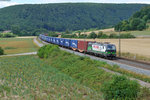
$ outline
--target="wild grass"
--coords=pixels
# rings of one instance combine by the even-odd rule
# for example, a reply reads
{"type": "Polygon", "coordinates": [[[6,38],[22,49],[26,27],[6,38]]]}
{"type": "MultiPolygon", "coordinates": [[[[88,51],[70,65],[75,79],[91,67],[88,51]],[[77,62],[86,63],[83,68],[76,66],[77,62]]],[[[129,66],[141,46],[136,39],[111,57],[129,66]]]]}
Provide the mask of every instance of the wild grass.
{"type": "Polygon", "coordinates": [[[93,90],[81,84],[72,78],[66,75],[59,71],[55,68],[47,64],[42,60],[35,56],[21,56],[19,57],[8,57],[0,58],[0,99],[4,99],[17,100],[15,99],[24,100],[97,100],[102,99],[101,95],[96,92],[93,90]]]}
{"type": "Polygon", "coordinates": [[[29,38],[30,39],[26,38],[0,38],[0,48],[1,46],[4,50],[5,54],[13,54],[17,53],[32,52],[37,51],[37,49],[38,47],[33,44],[33,39],[29,38]]]}

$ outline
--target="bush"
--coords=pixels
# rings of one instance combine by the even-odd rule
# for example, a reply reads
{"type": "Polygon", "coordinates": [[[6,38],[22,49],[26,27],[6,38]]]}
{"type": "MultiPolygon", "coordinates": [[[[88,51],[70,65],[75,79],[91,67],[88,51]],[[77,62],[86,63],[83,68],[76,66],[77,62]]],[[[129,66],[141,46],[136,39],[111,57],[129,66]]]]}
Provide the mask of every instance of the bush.
{"type": "Polygon", "coordinates": [[[14,37],[17,36],[12,33],[0,33],[0,37],[3,38],[7,38],[14,37]]]}
{"type": "Polygon", "coordinates": [[[88,36],[88,38],[92,38],[93,39],[97,38],[97,34],[95,32],[91,32],[88,36]]]}
{"type": "Polygon", "coordinates": [[[109,35],[109,38],[118,38],[117,34],[112,33],[112,34],[109,35]]]}
{"type": "Polygon", "coordinates": [[[106,34],[101,34],[103,35],[99,38],[106,39],[104,38],[108,38],[110,37],[106,34]]]}
{"type": "Polygon", "coordinates": [[[98,38],[100,38],[103,34],[103,32],[101,31],[99,31],[97,37],[98,38]]]}
{"type": "Polygon", "coordinates": [[[58,46],[54,45],[46,45],[42,47],[38,50],[38,51],[37,55],[41,58],[49,58],[47,57],[57,54],[55,53],[60,51],[58,50],[60,50],[58,46]]]}
{"type": "Polygon", "coordinates": [[[122,34],[121,33],[120,38],[135,38],[135,36],[129,33],[124,33],[126,34],[122,34]]]}
{"type": "Polygon", "coordinates": [[[77,35],[75,34],[63,34],[62,33],[61,38],[77,38],[77,35]]]}
{"type": "Polygon", "coordinates": [[[3,55],[4,54],[4,50],[0,47],[0,55],[3,55]]]}
{"type": "Polygon", "coordinates": [[[136,100],[138,93],[140,90],[140,85],[135,81],[127,79],[125,76],[117,76],[115,75],[111,81],[107,82],[105,82],[102,86],[101,90],[104,94],[104,98],[107,100],[113,100],[111,99],[116,100],[136,100]]]}

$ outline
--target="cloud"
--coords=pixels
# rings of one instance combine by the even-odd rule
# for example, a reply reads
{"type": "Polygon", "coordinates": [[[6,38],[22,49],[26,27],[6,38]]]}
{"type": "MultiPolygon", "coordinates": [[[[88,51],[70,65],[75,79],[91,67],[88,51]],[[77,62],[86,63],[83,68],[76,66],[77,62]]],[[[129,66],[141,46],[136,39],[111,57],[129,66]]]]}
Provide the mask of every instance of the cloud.
{"type": "Polygon", "coordinates": [[[20,3],[12,2],[1,1],[0,4],[0,8],[7,7],[7,6],[16,5],[20,3]]]}

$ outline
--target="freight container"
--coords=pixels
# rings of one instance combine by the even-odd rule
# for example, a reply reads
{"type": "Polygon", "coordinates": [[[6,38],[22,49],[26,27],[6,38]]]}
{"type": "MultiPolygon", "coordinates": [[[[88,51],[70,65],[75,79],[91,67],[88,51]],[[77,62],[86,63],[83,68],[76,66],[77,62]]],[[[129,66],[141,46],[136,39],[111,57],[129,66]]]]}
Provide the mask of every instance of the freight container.
{"type": "Polygon", "coordinates": [[[56,38],[56,44],[59,45],[60,43],[60,38],[56,38]]]}
{"type": "Polygon", "coordinates": [[[53,40],[53,37],[51,37],[50,41],[52,44],[53,40]]]}
{"type": "Polygon", "coordinates": [[[56,38],[54,36],[53,39],[52,43],[55,44],[56,44],[56,38]]]}
{"type": "Polygon", "coordinates": [[[48,36],[45,36],[45,40],[47,43],[48,39],[48,36]]]}
{"type": "Polygon", "coordinates": [[[51,43],[50,42],[50,38],[52,37],[47,37],[47,42],[51,43]]]}
{"type": "Polygon", "coordinates": [[[53,43],[53,37],[51,37],[51,43],[53,43]]]}
{"type": "Polygon", "coordinates": [[[43,34],[42,39],[43,40],[45,40],[45,36],[43,34]]]}
{"type": "Polygon", "coordinates": [[[70,44],[71,42],[70,46],[73,50],[77,50],[78,46],[78,40],[70,40],[70,44]]]}
{"type": "Polygon", "coordinates": [[[42,38],[42,34],[40,34],[39,36],[40,40],[42,38]]]}
{"type": "Polygon", "coordinates": [[[70,43],[71,45],[70,40],[71,39],[64,39],[64,46],[69,47],[70,47],[70,43]]]}
{"type": "Polygon", "coordinates": [[[64,38],[60,38],[60,45],[63,46],[64,46],[64,41],[65,43],[64,39],[65,40],[64,38]]]}
{"type": "Polygon", "coordinates": [[[78,40],[78,51],[81,52],[85,52],[83,51],[87,52],[88,43],[89,41],[78,40]]]}

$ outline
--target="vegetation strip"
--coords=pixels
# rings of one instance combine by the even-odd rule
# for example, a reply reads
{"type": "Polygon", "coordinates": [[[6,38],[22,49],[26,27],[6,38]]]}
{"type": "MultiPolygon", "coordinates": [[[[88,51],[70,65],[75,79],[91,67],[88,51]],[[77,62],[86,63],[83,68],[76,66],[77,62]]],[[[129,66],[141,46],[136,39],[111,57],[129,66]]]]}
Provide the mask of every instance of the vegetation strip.
{"type": "MultiPolygon", "coordinates": [[[[150,83],[145,82],[134,78],[130,78],[129,76],[129,79],[138,81],[141,86],[146,87],[150,89],[150,83]]],[[[112,74],[123,75],[117,72],[115,72],[105,68],[99,67],[101,69],[105,70],[107,72],[114,73],[112,74]]]]}

